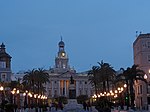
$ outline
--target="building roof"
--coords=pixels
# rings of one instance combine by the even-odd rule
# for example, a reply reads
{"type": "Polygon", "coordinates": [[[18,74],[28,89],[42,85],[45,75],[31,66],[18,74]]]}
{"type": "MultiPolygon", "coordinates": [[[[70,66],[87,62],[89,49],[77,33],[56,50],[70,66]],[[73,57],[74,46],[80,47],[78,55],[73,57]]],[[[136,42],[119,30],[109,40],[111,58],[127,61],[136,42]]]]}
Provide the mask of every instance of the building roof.
{"type": "Polygon", "coordinates": [[[11,58],[12,58],[9,54],[5,52],[5,46],[3,42],[0,46],[0,58],[4,57],[11,58]]]}
{"type": "Polygon", "coordinates": [[[134,42],[133,45],[135,45],[139,39],[148,38],[150,39],[150,33],[146,33],[148,34],[140,34],[134,42]]]}

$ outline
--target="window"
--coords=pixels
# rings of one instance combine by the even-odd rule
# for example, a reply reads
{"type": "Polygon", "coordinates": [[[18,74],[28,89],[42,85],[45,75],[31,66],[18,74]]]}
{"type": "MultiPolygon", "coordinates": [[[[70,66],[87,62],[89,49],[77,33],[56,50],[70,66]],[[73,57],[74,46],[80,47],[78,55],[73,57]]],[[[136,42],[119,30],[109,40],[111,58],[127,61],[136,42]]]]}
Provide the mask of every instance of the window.
{"type": "Polygon", "coordinates": [[[82,81],[80,81],[80,84],[82,84],[82,81]]]}
{"type": "Polygon", "coordinates": [[[150,42],[147,42],[147,47],[150,48],[150,42]]]}
{"type": "Polygon", "coordinates": [[[86,90],[85,89],[85,94],[88,95],[88,91],[86,90]]]}
{"type": "Polygon", "coordinates": [[[0,61],[0,68],[6,68],[6,62],[2,61],[0,61]]]}
{"type": "Polygon", "coordinates": [[[82,90],[79,90],[79,94],[82,95],[82,90]]]}
{"type": "Polygon", "coordinates": [[[52,93],[51,95],[51,90],[49,90],[49,97],[51,97],[52,93]]]}
{"type": "Polygon", "coordinates": [[[137,92],[139,95],[139,85],[137,88],[137,92]]]}
{"type": "Polygon", "coordinates": [[[65,64],[63,64],[63,68],[66,68],[65,64]]]}
{"type": "Polygon", "coordinates": [[[2,73],[1,75],[1,79],[2,81],[6,81],[7,76],[6,73],[2,73]]]}
{"type": "Polygon", "coordinates": [[[57,90],[54,90],[54,97],[57,97],[57,90]]]}
{"type": "Polygon", "coordinates": [[[150,62],[150,55],[148,55],[148,62],[150,62]]]}
{"type": "Polygon", "coordinates": [[[141,96],[141,100],[140,103],[141,101],[141,106],[143,106],[143,102],[142,104],[143,100],[141,96]]]}
{"type": "Polygon", "coordinates": [[[85,83],[86,84],[87,84],[86,80],[85,83]]]}
{"type": "Polygon", "coordinates": [[[142,94],[142,85],[140,85],[140,94],[142,94]]]}

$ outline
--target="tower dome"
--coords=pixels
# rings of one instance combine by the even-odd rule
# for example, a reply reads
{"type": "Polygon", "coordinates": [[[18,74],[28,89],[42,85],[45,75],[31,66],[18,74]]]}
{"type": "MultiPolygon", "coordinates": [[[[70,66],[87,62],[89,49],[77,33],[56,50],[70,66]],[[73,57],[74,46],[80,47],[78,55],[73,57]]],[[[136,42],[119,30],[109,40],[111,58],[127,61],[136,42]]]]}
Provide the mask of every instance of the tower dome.
{"type": "Polygon", "coordinates": [[[60,46],[58,47],[64,47],[65,45],[65,43],[61,40],[58,45],[60,46]]]}
{"type": "Polygon", "coordinates": [[[61,40],[58,45],[59,45],[59,48],[64,48],[65,44],[62,40],[62,36],[61,35],[61,40]]]}
{"type": "Polygon", "coordinates": [[[5,48],[5,46],[3,42],[0,46],[1,48],[5,48]]]}

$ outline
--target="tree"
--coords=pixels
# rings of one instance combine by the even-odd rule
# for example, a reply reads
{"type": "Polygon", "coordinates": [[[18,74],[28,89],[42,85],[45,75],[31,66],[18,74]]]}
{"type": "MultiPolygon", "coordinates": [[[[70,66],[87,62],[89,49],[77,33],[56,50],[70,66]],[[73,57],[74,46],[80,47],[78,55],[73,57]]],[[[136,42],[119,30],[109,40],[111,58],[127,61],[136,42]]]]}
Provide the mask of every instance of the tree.
{"type": "Polygon", "coordinates": [[[49,82],[49,75],[44,69],[40,68],[37,68],[39,69],[35,71],[36,76],[35,81],[36,79],[36,84],[38,92],[39,93],[45,92],[45,88],[44,88],[43,84],[47,84],[45,83],[49,82]]]}
{"type": "Polygon", "coordinates": [[[138,68],[138,65],[134,65],[130,68],[129,66],[126,70],[122,69],[123,71],[123,73],[117,76],[117,80],[120,81],[118,80],[123,81],[127,84],[127,91],[128,103],[132,104],[131,105],[131,108],[134,108],[135,92],[134,94],[134,85],[135,81],[140,80],[146,82],[147,82],[146,79],[144,79],[145,72],[142,70],[138,68]],[[132,102],[129,102],[130,101],[132,102]]]}
{"type": "Polygon", "coordinates": [[[99,81],[99,67],[97,66],[93,66],[91,71],[90,69],[88,73],[89,77],[89,80],[92,85],[93,86],[95,90],[95,94],[97,95],[98,91],[99,87],[98,89],[99,81]]]}
{"type": "Polygon", "coordinates": [[[33,70],[27,70],[29,71],[25,72],[25,74],[23,78],[23,83],[27,89],[28,90],[33,91],[35,84],[35,77],[36,77],[35,73],[35,69],[31,69],[33,70]]]}
{"type": "Polygon", "coordinates": [[[91,83],[95,89],[95,91],[96,95],[101,92],[105,92],[108,91],[106,92],[110,91],[110,83],[112,88],[113,83],[112,82],[114,81],[116,74],[115,70],[113,69],[109,63],[104,63],[102,60],[100,64],[98,61],[99,66],[94,66],[91,68],[93,69],[88,72],[89,78],[89,79],[91,83]]]}
{"type": "Polygon", "coordinates": [[[109,93],[110,89],[110,83],[111,85],[112,86],[116,76],[116,73],[114,69],[112,68],[114,67],[110,67],[112,66],[108,63],[104,63],[102,60],[101,63],[98,62],[99,66],[100,65],[99,74],[101,74],[101,76],[103,84],[103,92],[106,91],[104,92],[108,91],[109,93]]]}
{"type": "Polygon", "coordinates": [[[35,70],[37,69],[28,70],[30,71],[26,72],[26,74],[23,78],[23,83],[25,86],[25,88],[35,93],[41,94],[45,92],[44,85],[45,84],[48,82],[49,82],[49,75],[44,69],[40,68],[39,69],[35,70]]]}

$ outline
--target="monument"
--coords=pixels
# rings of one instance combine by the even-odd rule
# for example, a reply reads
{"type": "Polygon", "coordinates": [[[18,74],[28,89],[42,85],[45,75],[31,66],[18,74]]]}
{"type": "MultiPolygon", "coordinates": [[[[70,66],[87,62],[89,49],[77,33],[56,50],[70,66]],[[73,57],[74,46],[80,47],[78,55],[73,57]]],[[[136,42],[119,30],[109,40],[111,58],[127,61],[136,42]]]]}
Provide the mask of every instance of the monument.
{"type": "Polygon", "coordinates": [[[83,111],[83,106],[82,105],[77,103],[76,94],[76,90],[73,77],[71,75],[70,80],[69,91],[69,95],[68,104],[66,104],[64,108],[64,112],[79,112],[83,111]]]}
{"type": "Polygon", "coordinates": [[[69,99],[76,99],[76,91],[74,83],[74,80],[72,76],[71,75],[70,80],[69,93],[69,99]]]}

